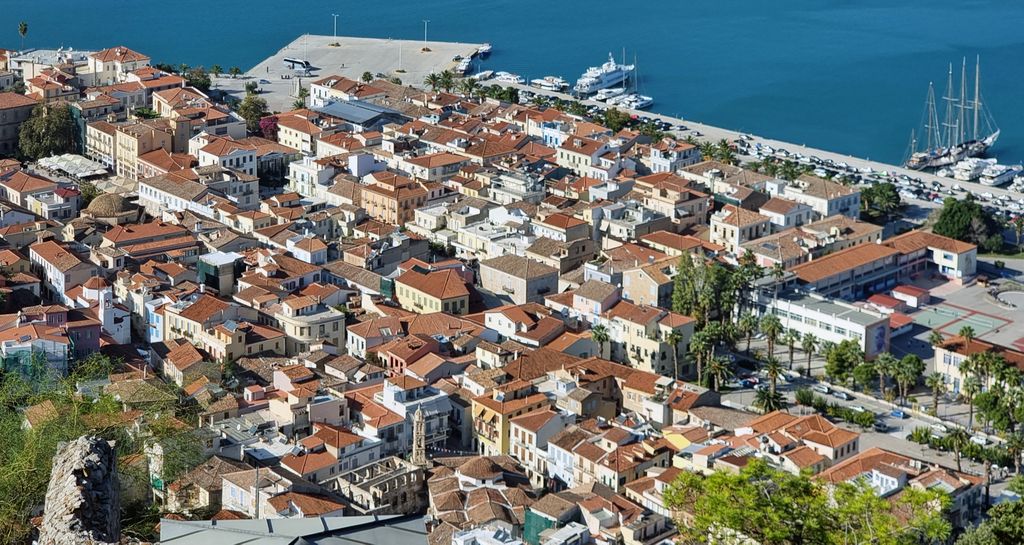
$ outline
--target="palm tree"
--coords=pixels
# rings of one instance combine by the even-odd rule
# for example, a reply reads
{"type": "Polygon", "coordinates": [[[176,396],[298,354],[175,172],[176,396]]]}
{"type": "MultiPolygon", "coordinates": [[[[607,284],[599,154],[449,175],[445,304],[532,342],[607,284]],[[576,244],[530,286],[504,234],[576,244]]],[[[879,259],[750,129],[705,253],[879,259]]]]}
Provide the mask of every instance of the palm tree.
{"type": "Polygon", "coordinates": [[[768,390],[758,390],[755,395],[755,399],[753,405],[766,414],[771,412],[784,409],[786,404],[785,400],[781,393],[774,393],[768,390]]]}
{"type": "Polygon", "coordinates": [[[20,21],[18,28],[18,32],[21,38],[21,50],[24,50],[24,41],[29,29],[27,21],[20,21]]]}
{"type": "Polygon", "coordinates": [[[433,92],[438,92],[442,85],[441,76],[436,73],[432,72],[424,78],[424,84],[430,87],[433,92]]]}
{"type": "Polygon", "coordinates": [[[699,144],[699,149],[703,160],[707,161],[714,160],[715,156],[715,146],[710,142],[705,141],[699,144]]]}
{"type": "Polygon", "coordinates": [[[459,83],[460,92],[464,95],[468,97],[472,97],[476,95],[479,89],[479,84],[476,80],[469,78],[461,79],[459,83]]]}
{"type": "Polygon", "coordinates": [[[361,81],[365,83],[370,83],[373,79],[373,75],[372,73],[368,71],[364,71],[362,75],[361,76],[361,81]]]}
{"type": "Polygon", "coordinates": [[[1005,443],[1006,452],[1011,456],[1014,465],[1016,475],[1021,475],[1021,459],[1024,454],[1024,433],[1019,432],[1013,434],[1008,437],[1005,443]]]}
{"type": "Polygon", "coordinates": [[[223,68],[218,64],[213,64],[210,69],[210,73],[216,78],[222,73],[223,73],[223,68]]]}
{"type": "Polygon", "coordinates": [[[297,110],[305,108],[305,100],[301,98],[298,98],[293,101],[292,105],[293,109],[297,110]]]}
{"type": "Polygon", "coordinates": [[[940,331],[936,330],[932,330],[929,336],[929,342],[932,347],[937,347],[941,345],[945,342],[945,338],[940,331]]]}
{"type": "Polygon", "coordinates": [[[938,415],[938,406],[939,398],[946,390],[946,385],[944,377],[941,373],[935,372],[931,372],[926,379],[925,383],[927,387],[931,389],[933,396],[933,402],[932,406],[933,410],[933,414],[938,415]]]}
{"type": "Polygon", "coordinates": [[[962,471],[961,460],[961,455],[964,448],[969,444],[970,438],[968,432],[959,427],[950,432],[947,437],[950,448],[954,453],[957,466],[957,471],[962,471]]]}
{"type": "Polygon", "coordinates": [[[730,363],[727,359],[720,357],[714,357],[708,362],[707,371],[708,375],[713,379],[713,391],[718,392],[723,381],[734,375],[730,363]]]}
{"type": "Polygon", "coordinates": [[[969,419],[968,428],[973,430],[974,400],[975,396],[980,392],[980,383],[977,377],[973,376],[967,376],[964,380],[961,391],[961,394],[967,402],[969,406],[969,419]]]}
{"type": "Polygon", "coordinates": [[[690,353],[695,356],[697,367],[697,383],[703,385],[703,371],[706,354],[714,350],[714,341],[705,329],[695,333],[690,340],[690,353]]]}
{"type": "Polygon", "coordinates": [[[758,325],[757,319],[755,315],[748,311],[741,316],[737,324],[737,329],[739,333],[745,336],[746,342],[746,346],[745,353],[750,354],[750,346],[753,335],[757,329],[758,325]]]}
{"type": "Polygon", "coordinates": [[[453,72],[449,70],[445,70],[440,73],[439,78],[439,86],[447,92],[451,92],[455,85],[455,77],[453,72]]]}
{"type": "Polygon", "coordinates": [[[236,66],[232,66],[234,67],[229,68],[229,74],[230,74],[232,78],[236,78],[237,76],[241,75],[242,72],[240,68],[236,66]]]}
{"type": "Polygon", "coordinates": [[[795,330],[789,328],[783,336],[783,342],[787,345],[789,352],[789,370],[793,369],[795,350],[796,344],[800,339],[799,333],[795,330]]]}
{"type": "Polygon", "coordinates": [[[812,333],[809,332],[804,334],[801,340],[801,349],[805,352],[807,360],[807,367],[806,371],[809,378],[811,375],[811,363],[814,351],[818,348],[818,338],[812,333]]]}
{"type": "Polygon", "coordinates": [[[767,337],[767,343],[768,355],[773,355],[776,342],[778,339],[782,331],[782,326],[781,322],[777,316],[773,314],[767,314],[761,318],[760,326],[761,332],[767,337]]]}
{"type": "Polygon", "coordinates": [[[680,378],[678,355],[678,346],[683,340],[683,336],[678,330],[672,330],[666,337],[666,342],[670,345],[672,352],[674,373],[672,378],[676,379],[680,378]]]}
{"type": "Polygon", "coordinates": [[[879,394],[883,399],[886,398],[886,377],[891,377],[895,375],[898,364],[898,360],[888,352],[879,355],[874,362],[875,367],[879,380],[879,394]]]}
{"type": "Polygon", "coordinates": [[[1012,221],[1012,226],[1014,230],[1016,237],[1017,246],[1019,251],[1021,250],[1022,240],[1022,236],[1024,236],[1024,215],[1017,215],[1012,221]]]}
{"type": "Polygon", "coordinates": [[[970,344],[974,340],[975,336],[975,330],[971,326],[965,325],[958,332],[959,336],[963,338],[966,344],[970,344]]]}
{"type": "Polygon", "coordinates": [[[610,338],[607,329],[604,325],[598,324],[593,327],[591,331],[591,337],[594,342],[598,344],[601,352],[601,357],[604,358],[604,347],[610,338]]]}
{"type": "Polygon", "coordinates": [[[778,359],[773,356],[767,355],[762,366],[762,370],[769,379],[770,381],[770,390],[773,395],[777,392],[777,382],[780,376],[782,376],[784,369],[778,359]]]}
{"type": "Polygon", "coordinates": [[[784,278],[786,273],[784,263],[778,262],[772,266],[771,274],[775,282],[774,285],[774,297],[777,302],[778,296],[779,286],[781,282],[784,278]]]}

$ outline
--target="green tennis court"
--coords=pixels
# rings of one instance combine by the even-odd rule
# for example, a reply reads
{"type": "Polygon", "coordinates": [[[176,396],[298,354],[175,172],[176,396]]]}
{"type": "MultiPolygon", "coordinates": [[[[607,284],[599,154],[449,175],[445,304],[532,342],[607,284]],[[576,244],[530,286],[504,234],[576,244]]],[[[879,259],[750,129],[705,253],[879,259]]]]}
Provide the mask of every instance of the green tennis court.
{"type": "Polygon", "coordinates": [[[1008,320],[958,307],[948,305],[942,303],[925,309],[914,314],[914,322],[929,328],[937,329],[947,336],[958,334],[962,327],[969,326],[974,330],[976,336],[981,336],[995,329],[1001,328],[1011,324],[1008,320]]]}

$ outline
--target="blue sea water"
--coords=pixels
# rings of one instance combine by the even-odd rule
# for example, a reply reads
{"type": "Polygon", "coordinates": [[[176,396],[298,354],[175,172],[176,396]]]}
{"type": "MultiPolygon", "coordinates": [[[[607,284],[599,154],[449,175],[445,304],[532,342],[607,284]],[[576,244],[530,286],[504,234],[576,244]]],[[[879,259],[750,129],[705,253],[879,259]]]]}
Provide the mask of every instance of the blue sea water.
{"type": "Polygon", "coordinates": [[[332,13],[339,13],[338,32],[342,35],[423,39],[423,19],[429,19],[430,40],[491,42],[495,49],[485,68],[508,70],[531,78],[554,74],[572,81],[588,66],[602,63],[610,52],[638,60],[641,91],[656,98],[655,111],[765,136],[890,162],[903,160],[912,128],[919,127],[927,84],[934,80],[941,92],[949,63],[981,55],[983,95],[1003,134],[992,153],[1006,164],[1024,160],[1024,2],[1011,0],[727,0],[704,2],[657,1],[641,4],[618,1],[391,0],[386,2],[239,0],[178,0],[169,3],[140,0],[0,0],[3,12],[0,47],[18,48],[17,21],[30,23],[26,46],[90,49],[122,44],[149,54],[158,62],[250,67],[303,33],[332,34],[332,13]]]}

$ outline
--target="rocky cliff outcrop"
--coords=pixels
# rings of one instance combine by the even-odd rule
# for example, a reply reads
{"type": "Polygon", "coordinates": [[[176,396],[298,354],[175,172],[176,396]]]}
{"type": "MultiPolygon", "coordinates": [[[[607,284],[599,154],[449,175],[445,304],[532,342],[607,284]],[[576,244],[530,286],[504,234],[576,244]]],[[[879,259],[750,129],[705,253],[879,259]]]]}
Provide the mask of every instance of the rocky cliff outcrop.
{"type": "Polygon", "coordinates": [[[116,452],[111,444],[101,438],[84,436],[61,446],[54,457],[52,472],[45,500],[44,516],[39,539],[40,545],[95,545],[119,542],[120,536],[119,487],[116,464],[116,452]]]}

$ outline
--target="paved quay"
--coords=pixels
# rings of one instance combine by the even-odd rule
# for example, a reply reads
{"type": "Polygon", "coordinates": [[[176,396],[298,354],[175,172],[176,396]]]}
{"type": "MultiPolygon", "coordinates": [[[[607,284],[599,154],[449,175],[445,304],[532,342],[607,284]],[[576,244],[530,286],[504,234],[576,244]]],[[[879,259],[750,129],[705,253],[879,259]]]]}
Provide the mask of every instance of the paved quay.
{"type": "MultiPolygon", "coordinates": [[[[830,159],[838,163],[845,163],[851,167],[861,169],[870,168],[877,172],[886,172],[891,175],[906,175],[912,178],[918,178],[927,183],[938,182],[945,189],[949,189],[958,184],[972,193],[977,194],[988,192],[997,195],[1004,194],[1017,200],[1024,196],[1018,192],[1007,189],[984,186],[976,183],[963,182],[872,160],[767,138],[705,124],[686,119],[659,114],[654,111],[631,110],[627,108],[617,107],[620,111],[687,126],[687,131],[673,131],[682,136],[690,135],[695,130],[703,134],[697,139],[715,142],[722,139],[733,141],[743,135],[753,136],[751,144],[758,143],[776,150],[784,149],[791,153],[798,153],[809,157],[813,156],[825,160],[830,159]]],[[[538,95],[544,95],[570,101],[579,99],[565,93],[547,91],[521,84],[505,83],[488,80],[480,83],[485,85],[495,84],[512,87],[538,95]]],[[[605,103],[593,100],[579,100],[582,104],[608,107],[605,103]]],[[[656,101],[651,110],[657,110],[658,106],[656,101]]]]}
{"type": "Polygon", "coordinates": [[[481,44],[411,40],[312,35],[302,35],[237,78],[222,76],[215,79],[216,88],[241,98],[244,94],[244,84],[256,80],[262,90],[261,94],[273,111],[288,111],[294,101],[297,81],[306,88],[311,80],[331,75],[338,75],[358,80],[364,72],[400,78],[404,84],[420,85],[428,74],[454,68],[458,63],[452,60],[457,56],[471,56],[481,44]],[[309,76],[302,76],[284,65],[283,58],[306,59],[312,66],[309,76]]]}

